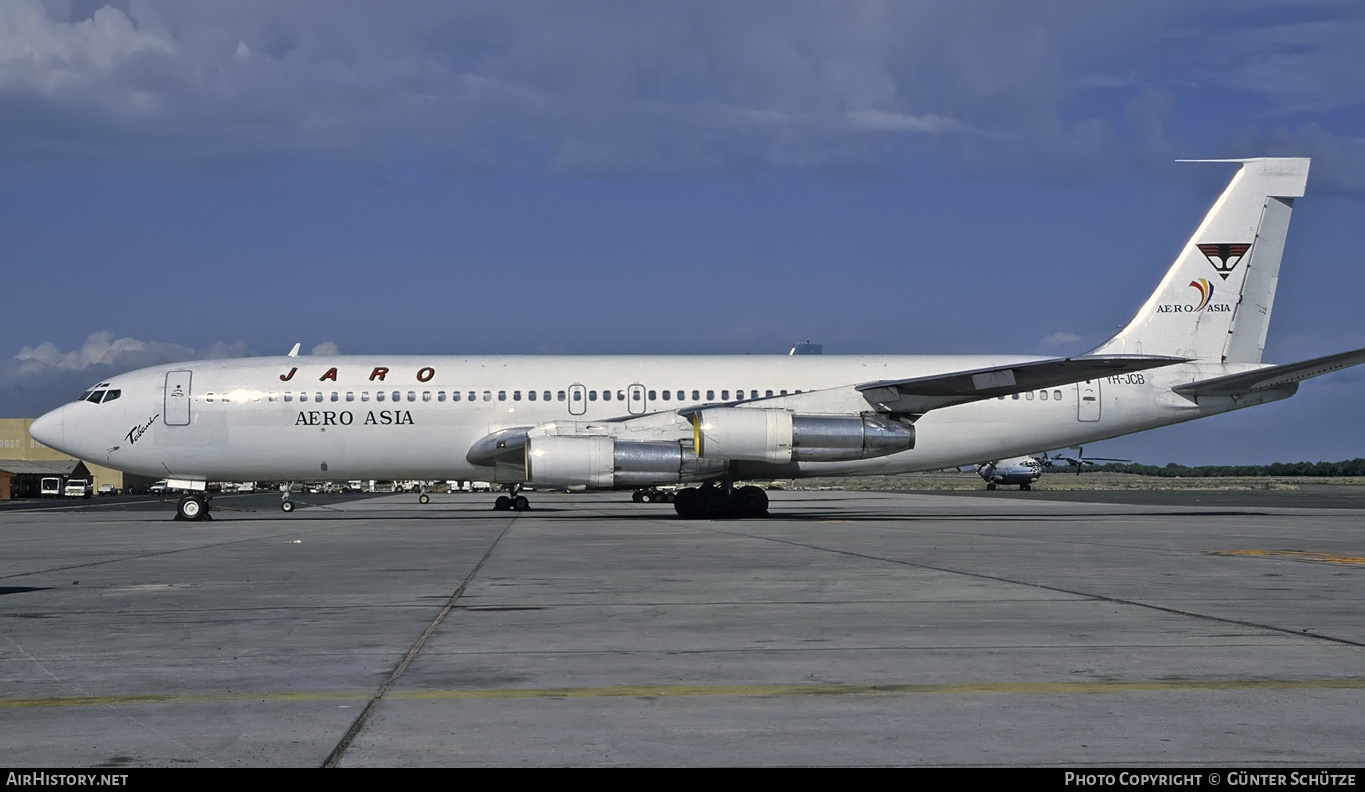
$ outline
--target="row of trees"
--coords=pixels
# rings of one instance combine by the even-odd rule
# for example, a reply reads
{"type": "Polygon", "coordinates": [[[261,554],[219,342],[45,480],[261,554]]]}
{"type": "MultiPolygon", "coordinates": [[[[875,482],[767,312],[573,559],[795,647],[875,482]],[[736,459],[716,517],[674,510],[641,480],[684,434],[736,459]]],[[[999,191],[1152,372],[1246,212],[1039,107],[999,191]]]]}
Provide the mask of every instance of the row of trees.
{"type": "Polygon", "coordinates": [[[1165,477],[1287,476],[1322,477],[1365,476],[1365,459],[1357,458],[1339,462],[1317,462],[1277,463],[1266,465],[1223,466],[1217,465],[1196,466],[1192,467],[1171,463],[1161,466],[1126,463],[1110,463],[1086,468],[1090,470],[1165,477]]]}

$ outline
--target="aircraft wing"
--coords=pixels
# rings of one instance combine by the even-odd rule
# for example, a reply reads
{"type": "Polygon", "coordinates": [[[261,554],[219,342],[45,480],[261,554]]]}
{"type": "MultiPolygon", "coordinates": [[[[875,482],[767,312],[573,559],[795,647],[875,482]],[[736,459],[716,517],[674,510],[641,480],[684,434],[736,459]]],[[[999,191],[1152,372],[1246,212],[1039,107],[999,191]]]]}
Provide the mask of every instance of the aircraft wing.
{"type": "Polygon", "coordinates": [[[1109,355],[1050,359],[901,380],[871,382],[854,386],[870,401],[898,414],[921,415],[933,409],[988,399],[1011,394],[1048,388],[1186,362],[1189,358],[1145,355],[1109,355]]]}
{"type": "Polygon", "coordinates": [[[1189,396],[1234,396],[1279,387],[1353,366],[1365,362],[1365,348],[1294,363],[1267,367],[1247,372],[1204,380],[1174,387],[1174,392],[1189,396]]]}

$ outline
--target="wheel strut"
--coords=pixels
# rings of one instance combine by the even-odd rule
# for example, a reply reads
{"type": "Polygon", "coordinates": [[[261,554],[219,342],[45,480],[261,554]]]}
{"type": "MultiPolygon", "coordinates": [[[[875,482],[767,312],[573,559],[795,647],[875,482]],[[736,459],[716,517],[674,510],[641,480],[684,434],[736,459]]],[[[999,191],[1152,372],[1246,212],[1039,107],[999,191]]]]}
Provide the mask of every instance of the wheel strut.
{"type": "Polygon", "coordinates": [[[511,510],[522,511],[526,511],[530,509],[529,501],[526,497],[519,494],[522,488],[521,484],[510,484],[505,486],[509,494],[500,496],[495,500],[494,510],[503,511],[511,510]]]}

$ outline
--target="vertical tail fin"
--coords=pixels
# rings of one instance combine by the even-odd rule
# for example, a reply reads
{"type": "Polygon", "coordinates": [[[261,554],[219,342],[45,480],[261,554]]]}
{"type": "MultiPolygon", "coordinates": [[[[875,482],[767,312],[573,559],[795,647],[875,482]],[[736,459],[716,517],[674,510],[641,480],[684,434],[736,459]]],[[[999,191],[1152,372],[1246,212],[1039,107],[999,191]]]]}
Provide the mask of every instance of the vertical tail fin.
{"type": "Polygon", "coordinates": [[[1126,327],[1091,354],[1152,354],[1180,356],[1225,363],[1260,363],[1278,277],[1279,269],[1294,198],[1303,196],[1310,160],[1306,158],[1263,158],[1242,160],[1215,160],[1239,162],[1243,165],[1188,242],[1156,290],[1126,327]]]}

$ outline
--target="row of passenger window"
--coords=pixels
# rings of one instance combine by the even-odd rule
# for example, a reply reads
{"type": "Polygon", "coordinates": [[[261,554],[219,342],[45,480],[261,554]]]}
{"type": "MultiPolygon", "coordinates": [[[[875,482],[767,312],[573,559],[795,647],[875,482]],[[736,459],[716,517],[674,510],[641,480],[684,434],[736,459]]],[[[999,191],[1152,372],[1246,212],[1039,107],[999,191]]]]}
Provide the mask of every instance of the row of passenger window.
{"type": "MultiPolygon", "coordinates": [[[[1041,400],[1050,400],[1048,399],[1059,400],[1063,398],[1061,390],[1050,390],[1051,398],[1048,390],[1042,390],[1037,392],[1037,397],[1041,400]]],[[[1036,397],[1034,392],[1025,392],[1021,397],[1027,400],[1032,400],[1036,397]]],[[[1010,396],[1013,400],[1020,400],[1021,394],[1017,393],[1010,396]]],[[[1006,395],[998,396],[998,400],[1006,400],[1006,395]]]]}
{"type": "MultiPolygon", "coordinates": [[[[626,401],[629,390],[631,399],[640,400],[644,394],[640,389],[600,390],[575,388],[568,391],[562,390],[556,391],[514,390],[510,392],[510,401],[583,401],[626,401]]],[[[266,401],[301,402],[345,401],[352,402],[357,400],[356,392],[312,392],[266,393],[266,401]]],[[[376,391],[372,399],[377,402],[402,401],[444,402],[448,399],[446,391],[376,391]]],[[[494,400],[495,391],[450,391],[449,400],[456,403],[464,400],[490,402],[494,400]]],[[[687,401],[688,390],[648,390],[648,400],[687,401]]],[[[227,393],[207,392],[204,397],[206,402],[230,402],[233,398],[227,393]]],[[[500,390],[496,392],[496,401],[509,401],[509,391],[500,390]]],[[[766,389],[762,396],[788,395],[788,389],[777,391],[766,389]]],[[[702,401],[702,390],[690,390],[692,402],[702,401]]],[[[731,401],[731,390],[723,389],[719,391],[721,401],[731,401]]],[[[715,401],[717,390],[709,389],[704,392],[706,401],[715,401]]],[[[370,402],[371,392],[363,391],[358,394],[360,402],[370,402]]],[[[747,397],[744,389],[738,389],[734,392],[736,401],[747,397]]],[[[760,390],[749,389],[747,398],[760,398],[760,390]]],[[[258,402],[262,399],[258,392],[251,396],[251,401],[258,402]]]]}

